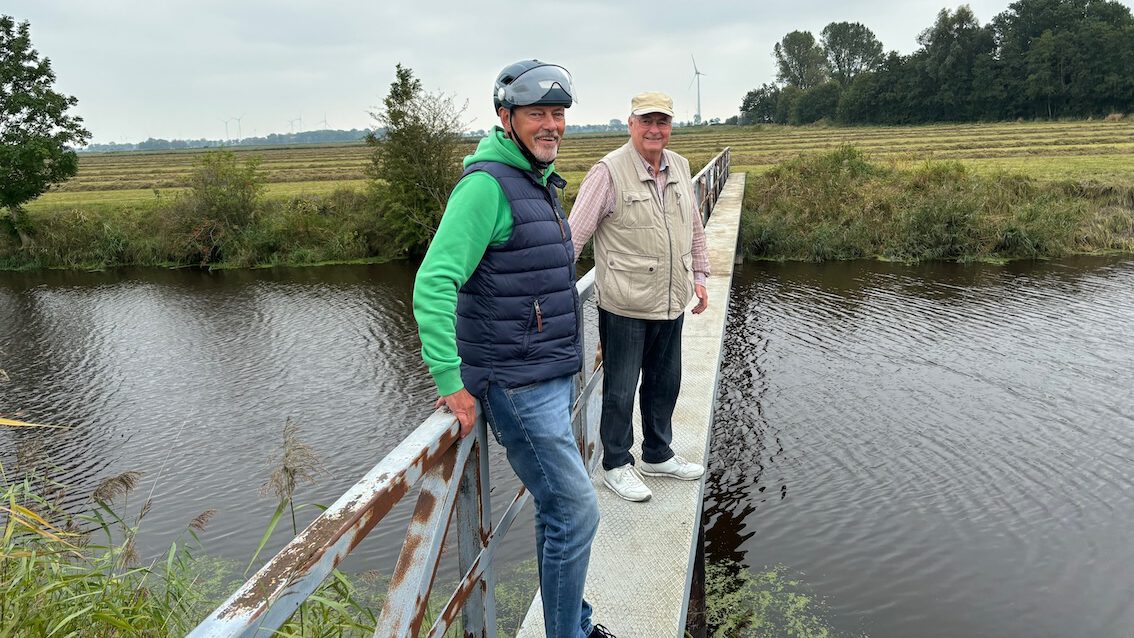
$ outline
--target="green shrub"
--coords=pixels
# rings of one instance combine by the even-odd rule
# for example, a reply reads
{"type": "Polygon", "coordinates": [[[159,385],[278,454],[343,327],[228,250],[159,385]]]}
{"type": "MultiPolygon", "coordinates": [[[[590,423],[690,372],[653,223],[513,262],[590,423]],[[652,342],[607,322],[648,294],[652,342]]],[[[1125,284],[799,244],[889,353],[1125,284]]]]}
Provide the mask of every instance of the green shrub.
{"type": "Polygon", "coordinates": [[[176,263],[194,263],[205,265],[223,260],[227,249],[234,247],[240,233],[255,221],[258,200],[263,190],[263,178],[258,171],[259,162],[255,157],[240,164],[233,153],[221,150],[205,152],[190,177],[188,191],[179,195],[163,212],[157,223],[159,233],[164,239],[164,252],[167,259],[176,263]]]}

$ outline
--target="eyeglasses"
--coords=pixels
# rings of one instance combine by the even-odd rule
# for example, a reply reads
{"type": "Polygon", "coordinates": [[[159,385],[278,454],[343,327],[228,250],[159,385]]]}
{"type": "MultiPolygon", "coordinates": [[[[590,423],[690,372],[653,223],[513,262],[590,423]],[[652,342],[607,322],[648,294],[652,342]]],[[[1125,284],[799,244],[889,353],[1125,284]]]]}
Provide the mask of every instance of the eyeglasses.
{"type": "Polygon", "coordinates": [[[669,118],[656,118],[648,116],[637,116],[639,123],[646,128],[651,128],[656,125],[659,128],[664,129],[670,127],[673,121],[669,118]]]}

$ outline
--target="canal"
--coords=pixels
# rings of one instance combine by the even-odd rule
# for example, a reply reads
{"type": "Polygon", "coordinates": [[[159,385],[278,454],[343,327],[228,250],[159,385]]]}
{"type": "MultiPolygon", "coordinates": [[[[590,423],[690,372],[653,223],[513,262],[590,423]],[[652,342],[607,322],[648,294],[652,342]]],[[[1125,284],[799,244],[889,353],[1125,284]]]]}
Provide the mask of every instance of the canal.
{"type": "MultiPolygon", "coordinates": [[[[711,561],[732,560],[758,572],[778,565],[820,599],[835,634],[861,636],[1128,636],[1134,621],[1134,404],[1134,260],[1111,258],[1077,258],[1006,266],[939,264],[913,266],[868,262],[821,264],[745,264],[734,280],[706,502],[707,552],[711,561]]],[[[0,413],[67,428],[46,430],[0,428],[0,461],[6,469],[33,456],[70,490],[69,505],[78,508],[99,480],[130,469],[144,474],[131,504],[154,498],[139,539],[142,558],[158,556],[197,513],[218,510],[202,539],[208,553],[247,562],[277,503],[262,493],[289,419],[322,460],[316,483],[300,485],[296,502],[329,504],[429,414],[435,393],[420,359],[410,304],[412,265],[387,265],[213,272],[124,269],[103,273],[0,273],[0,385],[0,413]]],[[[389,570],[397,553],[409,510],[401,507],[364,542],[353,568],[389,570]]],[[[506,563],[529,559],[533,540],[529,523],[518,522],[502,555],[506,563]]],[[[496,498],[517,487],[497,446],[492,447],[496,498]]],[[[280,530],[265,551],[275,552],[291,535],[280,530]]]]}

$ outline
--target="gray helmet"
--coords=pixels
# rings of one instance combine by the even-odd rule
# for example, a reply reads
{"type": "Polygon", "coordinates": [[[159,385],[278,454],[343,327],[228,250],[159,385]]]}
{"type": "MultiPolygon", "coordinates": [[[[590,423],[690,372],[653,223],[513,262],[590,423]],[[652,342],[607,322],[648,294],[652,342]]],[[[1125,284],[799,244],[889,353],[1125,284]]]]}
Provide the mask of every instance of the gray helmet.
{"type": "Polygon", "coordinates": [[[532,59],[519,61],[504,68],[497,76],[494,86],[494,105],[497,110],[501,107],[512,109],[519,106],[544,105],[570,107],[575,100],[572,80],[569,72],[560,66],[532,59]]]}

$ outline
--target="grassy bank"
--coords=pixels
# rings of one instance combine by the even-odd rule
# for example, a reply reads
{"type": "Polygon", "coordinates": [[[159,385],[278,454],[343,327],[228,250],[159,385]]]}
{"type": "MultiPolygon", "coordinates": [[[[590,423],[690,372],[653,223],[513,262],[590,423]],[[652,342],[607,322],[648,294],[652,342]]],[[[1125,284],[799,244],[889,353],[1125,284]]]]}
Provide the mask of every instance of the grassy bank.
{"type": "Polygon", "coordinates": [[[958,161],[926,162],[909,169],[893,163],[870,162],[858,148],[844,146],[835,151],[804,156],[788,161],[747,181],[740,239],[746,256],[782,260],[824,261],[874,257],[902,261],[945,260],[963,261],[1050,257],[1078,253],[1134,252],[1134,187],[1104,185],[1073,181],[1046,182],[1011,173],[983,174],[958,161]]]}
{"type": "MultiPolygon", "coordinates": [[[[780,259],[839,259],[871,257],[906,260],[1052,257],[1075,252],[1130,251],[1129,213],[1134,174],[1134,119],[1115,122],[1032,122],[905,127],[721,126],[674,130],[671,146],[700,168],[725,146],[732,148],[732,170],[749,173],[743,233],[745,252],[752,257],[780,259]],[[848,145],[862,152],[851,159],[841,154],[848,145]]],[[[201,180],[202,167],[215,152],[114,153],[82,155],[79,175],[26,207],[36,244],[24,248],[0,219],[0,269],[57,268],[102,268],[117,265],[236,267],[378,261],[402,257],[384,217],[386,206],[368,185],[365,173],[370,150],[362,144],[282,148],[242,149],[229,154],[231,174],[254,166],[251,192],[243,180],[201,180]],[[230,219],[227,200],[213,186],[236,185],[237,219],[230,219]]],[[[572,202],[580,182],[592,163],[627,140],[624,135],[587,135],[567,139],[556,164],[568,180],[567,201],[572,202]]]]}
{"type": "Polygon", "coordinates": [[[895,162],[870,161],[860,149],[847,146],[829,152],[800,156],[759,175],[751,175],[746,187],[741,233],[742,248],[747,257],[814,261],[871,258],[911,261],[930,260],[986,260],[1054,257],[1076,253],[1134,252],[1134,186],[1072,181],[1042,181],[1020,174],[1001,172],[986,174],[958,161],[923,162],[910,168],[895,162]]]}
{"type": "MultiPolygon", "coordinates": [[[[244,582],[239,563],[205,555],[200,537],[214,513],[211,509],[188,521],[184,533],[160,556],[141,560],[134,548],[150,503],[129,501],[141,477],[131,472],[107,478],[85,501],[87,507],[59,506],[67,490],[32,467],[7,471],[0,465],[0,638],[37,638],[59,636],[74,638],[176,638],[187,634],[244,582]]],[[[825,638],[830,635],[824,608],[800,581],[790,577],[782,567],[755,574],[736,564],[709,564],[707,575],[707,620],[714,638],[756,637],[782,635],[803,638],[825,638]]],[[[385,598],[389,577],[374,571],[349,575],[336,570],[275,635],[286,637],[364,638],[372,635],[385,598]]],[[[536,592],[538,576],[534,558],[496,571],[498,637],[514,636],[536,592]]],[[[431,610],[441,610],[455,584],[438,583],[432,596],[431,610]]],[[[445,635],[461,636],[459,624],[445,635]]]]}

